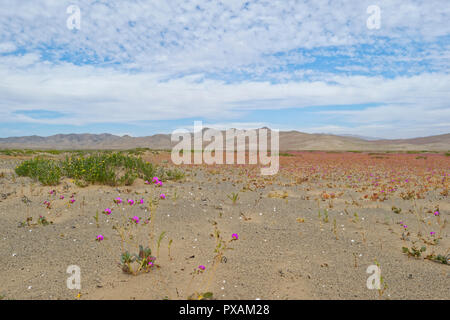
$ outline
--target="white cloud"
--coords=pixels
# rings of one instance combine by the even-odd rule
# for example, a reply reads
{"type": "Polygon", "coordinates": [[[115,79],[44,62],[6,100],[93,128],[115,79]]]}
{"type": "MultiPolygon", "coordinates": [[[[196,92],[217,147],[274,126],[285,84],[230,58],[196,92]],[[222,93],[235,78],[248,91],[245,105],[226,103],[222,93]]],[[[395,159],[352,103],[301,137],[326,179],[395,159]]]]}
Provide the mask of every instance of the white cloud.
{"type": "Polygon", "coordinates": [[[327,47],[331,45],[346,46],[374,42],[374,36],[391,38],[401,43],[429,40],[450,34],[450,9],[445,0],[414,1],[386,0],[376,2],[381,8],[382,27],[378,30],[368,30],[366,26],[366,9],[374,1],[297,1],[293,0],[277,1],[212,0],[208,1],[94,1],[86,0],[76,2],[81,10],[81,31],[72,32],[66,28],[66,7],[73,2],[67,1],[8,1],[8,10],[0,11],[0,33],[6,41],[14,41],[18,47],[24,46],[29,50],[42,50],[47,47],[55,55],[71,54],[100,63],[109,60],[154,71],[175,72],[190,72],[238,69],[250,64],[270,67],[273,61],[267,60],[265,55],[303,48],[327,47]]]}
{"type": "MultiPolygon", "coordinates": [[[[297,0],[275,1],[214,0],[176,1],[98,1],[84,0],[76,1],[81,10],[81,31],[71,31],[66,28],[67,8],[72,1],[32,0],[4,0],[5,10],[0,11],[0,118],[5,122],[78,125],[100,123],[130,123],[141,120],[157,120],[205,117],[213,124],[253,124],[241,118],[245,110],[278,109],[313,106],[379,103],[380,106],[358,111],[335,111],[320,114],[325,118],[357,124],[358,130],[393,130],[392,122],[397,121],[405,134],[415,135],[408,126],[415,125],[417,132],[434,123],[439,133],[449,121],[450,81],[450,63],[448,38],[450,34],[450,8],[445,0],[381,0],[375,3],[381,7],[381,30],[367,30],[367,6],[374,4],[372,0],[354,1],[297,0]],[[35,119],[17,110],[51,110],[67,115],[57,119],[35,119]],[[334,70],[326,65],[341,55],[346,60],[334,70]],[[355,46],[373,46],[373,51],[362,54],[355,46]],[[390,78],[381,76],[382,72],[391,72],[390,78]],[[290,65],[305,66],[292,71],[290,65]],[[351,72],[363,72],[365,76],[356,76],[351,72]],[[417,43],[426,45],[417,50],[417,43]]],[[[335,130],[354,130],[337,124],[335,130]]]]}
{"type": "Polygon", "coordinates": [[[3,53],[7,53],[15,51],[17,49],[13,42],[3,42],[1,43],[0,44],[0,54],[3,53]]]}
{"type": "MultiPolygon", "coordinates": [[[[157,74],[126,74],[113,69],[96,69],[91,66],[76,66],[69,64],[54,66],[41,64],[25,70],[16,69],[15,74],[6,68],[0,68],[0,105],[4,119],[19,120],[16,110],[51,110],[68,114],[62,119],[34,120],[20,114],[20,119],[34,122],[78,124],[125,121],[175,119],[199,117],[203,116],[217,120],[235,117],[245,110],[274,109],[315,106],[384,103],[384,107],[370,108],[364,111],[336,111],[326,113],[355,118],[359,122],[386,121],[390,119],[437,119],[447,117],[450,98],[450,74],[424,74],[416,76],[387,79],[380,77],[355,76],[351,77],[334,75],[329,77],[328,81],[303,81],[280,83],[245,81],[237,83],[226,83],[220,80],[205,79],[202,74],[161,81],[157,74]]],[[[16,61],[17,65],[22,65],[23,61],[16,61]]]]}

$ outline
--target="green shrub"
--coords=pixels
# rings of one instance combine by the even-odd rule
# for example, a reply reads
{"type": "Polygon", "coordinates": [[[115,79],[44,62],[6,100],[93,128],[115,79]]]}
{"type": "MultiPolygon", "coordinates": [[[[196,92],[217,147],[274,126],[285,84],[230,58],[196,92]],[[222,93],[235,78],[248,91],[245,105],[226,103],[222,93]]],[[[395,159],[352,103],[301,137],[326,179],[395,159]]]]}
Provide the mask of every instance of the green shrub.
{"type": "Polygon", "coordinates": [[[175,181],[183,179],[185,177],[185,173],[182,171],[177,169],[174,169],[170,170],[166,170],[165,175],[166,176],[168,180],[175,180],[175,181]]]}
{"type": "Polygon", "coordinates": [[[36,158],[31,160],[27,160],[21,163],[15,170],[16,174],[20,176],[27,176],[42,183],[44,185],[56,185],[59,183],[61,176],[61,168],[57,162],[51,160],[39,158],[36,158]]]}
{"type": "Polygon", "coordinates": [[[70,178],[79,186],[85,186],[91,184],[101,184],[113,186],[120,185],[131,185],[138,178],[145,180],[151,180],[155,176],[165,179],[172,180],[178,180],[184,178],[184,172],[176,169],[170,170],[165,170],[161,167],[157,167],[141,158],[122,152],[116,152],[86,153],[77,151],[70,156],[66,156],[65,160],[56,160],[46,159],[39,157],[22,162],[16,169],[16,173],[20,176],[27,176],[40,181],[43,185],[57,185],[62,176],[70,178]]]}

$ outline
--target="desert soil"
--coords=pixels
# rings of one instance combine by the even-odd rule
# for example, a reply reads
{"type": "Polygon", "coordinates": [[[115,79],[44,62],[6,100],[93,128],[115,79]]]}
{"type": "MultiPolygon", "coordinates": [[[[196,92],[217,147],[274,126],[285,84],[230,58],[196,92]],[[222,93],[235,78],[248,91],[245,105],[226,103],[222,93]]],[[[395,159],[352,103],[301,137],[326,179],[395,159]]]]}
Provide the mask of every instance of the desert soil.
{"type": "MultiPolygon", "coordinates": [[[[280,172],[274,176],[259,176],[259,168],[246,166],[183,166],[186,176],[180,181],[166,181],[161,188],[138,179],[132,186],[113,187],[96,185],[80,188],[67,178],[55,187],[48,187],[14,174],[14,169],[23,159],[11,157],[0,158],[0,258],[0,297],[11,299],[185,299],[195,291],[211,291],[217,299],[450,299],[450,266],[424,258],[432,254],[450,255],[449,223],[450,205],[448,198],[450,157],[440,154],[429,154],[421,158],[416,155],[297,152],[281,158],[280,172]],[[149,216],[148,202],[163,192],[166,196],[157,207],[154,223],[156,237],[150,241],[145,233],[135,236],[143,243],[149,243],[156,255],[156,239],[165,230],[156,262],[159,266],[136,276],[123,273],[118,264],[121,252],[121,241],[112,225],[124,212],[144,218],[149,216]],[[204,280],[211,276],[215,245],[214,222],[226,240],[237,232],[239,240],[231,242],[232,250],[226,251],[224,261],[220,263],[209,287],[204,287],[204,280]],[[365,270],[376,261],[379,265],[386,290],[368,290],[366,282],[370,275],[365,270]],[[78,265],[81,271],[81,289],[67,289],[68,265],[78,265]],[[402,247],[427,247],[420,257],[412,257],[402,252],[402,247]],[[44,215],[51,225],[18,225],[31,216],[34,222],[44,215]],[[115,197],[137,200],[135,205],[113,203],[115,197]],[[192,280],[191,272],[202,264],[207,269],[192,280]],[[230,195],[234,192],[240,195],[234,205],[230,195]],[[102,214],[106,207],[114,209],[110,216],[102,214]],[[98,234],[105,236],[103,241],[95,241],[98,234]],[[93,218],[98,210],[99,226],[93,218]],[[52,208],[47,208],[43,201],[50,201],[52,208]],[[394,212],[393,207],[401,209],[399,213],[394,212]],[[72,194],[75,203],[69,203],[72,194]],[[170,255],[168,243],[171,238],[170,255]],[[144,205],[138,202],[143,197],[144,205]]],[[[157,156],[146,155],[148,160],[171,166],[169,153],[157,156]]]]}

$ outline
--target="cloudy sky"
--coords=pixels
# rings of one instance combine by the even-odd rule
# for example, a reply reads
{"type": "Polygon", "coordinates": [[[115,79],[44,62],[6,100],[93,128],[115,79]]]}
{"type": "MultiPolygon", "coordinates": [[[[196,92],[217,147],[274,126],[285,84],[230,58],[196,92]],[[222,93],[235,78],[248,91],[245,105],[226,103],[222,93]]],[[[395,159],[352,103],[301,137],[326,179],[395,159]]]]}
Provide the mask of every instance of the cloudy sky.
{"type": "Polygon", "coordinates": [[[67,1],[63,0],[0,0],[0,137],[65,133],[108,133],[141,136],[192,126],[195,120],[202,120],[205,126],[225,128],[235,127],[244,128],[267,126],[282,130],[297,130],[305,132],[348,134],[386,138],[405,138],[450,133],[450,6],[448,0],[388,0],[384,1],[362,0],[305,1],[301,0],[194,0],[67,1]],[[380,28],[373,28],[376,14],[367,8],[374,5],[380,8],[380,28]]]}

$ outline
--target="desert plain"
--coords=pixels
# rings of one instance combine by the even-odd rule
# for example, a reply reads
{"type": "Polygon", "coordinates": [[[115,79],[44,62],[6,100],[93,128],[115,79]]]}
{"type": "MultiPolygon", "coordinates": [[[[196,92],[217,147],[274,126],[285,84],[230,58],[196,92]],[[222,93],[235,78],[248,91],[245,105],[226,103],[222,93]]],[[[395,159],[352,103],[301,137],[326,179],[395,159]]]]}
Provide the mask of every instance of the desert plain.
{"type": "MultiPolygon", "coordinates": [[[[280,154],[280,171],[274,176],[260,176],[260,167],[245,165],[204,165],[176,166],[170,161],[170,152],[145,150],[139,157],[163,170],[177,169],[180,173],[175,180],[155,175],[156,181],[137,178],[128,185],[81,184],[72,178],[64,177],[55,185],[45,185],[31,177],[17,175],[15,168],[36,155],[1,155],[0,163],[0,298],[5,299],[183,299],[191,298],[236,299],[450,299],[449,182],[450,157],[444,152],[288,152],[280,154]],[[124,252],[139,253],[139,245],[150,248],[152,259],[137,273],[124,272],[121,256],[124,252]],[[67,267],[77,265],[80,271],[80,288],[69,288],[67,267]],[[369,289],[367,283],[372,274],[367,272],[369,267],[376,265],[381,272],[380,287],[369,289]],[[224,244],[232,249],[222,251],[224,244]]],[[[63,159],[67,154],[49,154],[44,152],[41,156],[50,159],[63,159]]]]}

